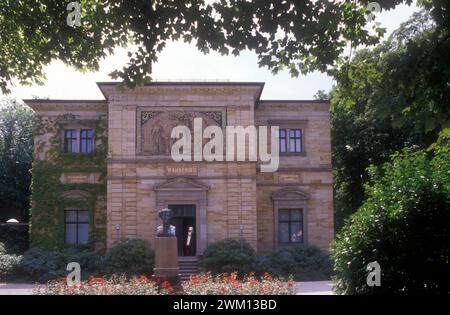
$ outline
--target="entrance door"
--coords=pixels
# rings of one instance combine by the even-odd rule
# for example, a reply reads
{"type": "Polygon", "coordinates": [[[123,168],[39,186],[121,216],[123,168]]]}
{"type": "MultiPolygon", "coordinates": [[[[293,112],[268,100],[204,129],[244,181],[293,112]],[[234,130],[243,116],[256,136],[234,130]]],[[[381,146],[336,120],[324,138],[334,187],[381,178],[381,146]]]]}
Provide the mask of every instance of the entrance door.
{"type": "Polygon", "coordinates": [[[178,256],[196,256],[196,209],[195,205],[169,205],[168,208],[172,210],[173,216],[170,223],[176,227],[176,233],[178,249],[178,256]]]}

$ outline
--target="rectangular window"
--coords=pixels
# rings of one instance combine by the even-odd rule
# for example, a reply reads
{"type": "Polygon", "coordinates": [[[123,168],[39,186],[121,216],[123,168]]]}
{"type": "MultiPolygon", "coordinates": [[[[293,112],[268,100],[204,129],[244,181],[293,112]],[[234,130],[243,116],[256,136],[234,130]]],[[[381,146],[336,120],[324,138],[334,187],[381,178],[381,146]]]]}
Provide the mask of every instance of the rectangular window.
{"type": "Polygon", "coordinates": [[[64,152],[71,153],[76,153],[78,150],[77,145],[77,131],[73,129],[69,130],[65,130],[64,133],[64,152]]]}
{"type": "Polygon", "coordinates": [[[303,209],[280,209],[278,213],[278,231],[279,229],[278,236],[279,243],[303,243],[303,209]]]}
{"type": "Polygon", "coordinates": [[[65,244],[87,244],[89,240],[89,214],[87,210],[65,210],[65,244]]]}
{"type": "Polygon", "coordinates": [[[93,137],[94,133],[92,129],[81,129],[80,132],[80,152],[83,153],[91,153],[93,150],[93,137]]]}
{"type": "Polygon", "coordinates": [[[279,132],[279,149],[281,153],[283,153],[287,152],[287,134],[286,129],[280,129],[279,132]]]}
{"type": "Polygon", "coordinates": [[[302,130],[300,129],[290,129],[289,139],[290,143],[290,152],[298,153],[302,151],[301,148],[301,140],[302,130]]]}
{"type": "Polygon", "coordinates": [[[301,153],[302,151],[302,129],[279,129],[279,152],[282,153],[301,153]]]}

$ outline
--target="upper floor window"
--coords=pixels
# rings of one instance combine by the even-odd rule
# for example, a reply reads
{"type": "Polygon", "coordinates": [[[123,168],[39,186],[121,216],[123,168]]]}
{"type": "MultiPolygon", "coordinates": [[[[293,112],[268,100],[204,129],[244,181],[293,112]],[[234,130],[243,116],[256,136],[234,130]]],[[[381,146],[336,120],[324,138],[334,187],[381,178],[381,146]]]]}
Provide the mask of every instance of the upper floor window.
{"type": "Polygon", "coordinates": [[[73,153],[78,152],[77,143],[77,131],[72,129],[70,130],[65,130],[64,135],[64,152],[73,153]]]}
{"type": "Polygon", "coordinates": [[[303,242],[303,209],[279,209],[278,217],[279,223],[278,229],[279,235],[278,237],[279,243],[298,243],[303,242]]]}
{"type": "Polygon", "coordinates": [[[302,130],[300,129],[290,129],[289,139],[290,141],[289,149],[290,147],[290,152],[294,152],[297,153],[301,152],[301,140],[302,130]]]}
{"type": "Polygon", "coordinates": [[[93,130],[91,129],[82,129],[80,132],[80,152],[83,153],[91,153],[93,150],[93,130]]]}
{"type": "Polygon", "coordinates": [[[279,142],[280,140],[279,147],[280,153],[298,153],[302,152],[302,129],[279,129],[279,142]]]}
{"type": "Polygon", "coordinates": [[[89,240],[89,212],[86,210],[65,210],[65,244],[87,244],[89,240]]]}
{"type": "Polygon", "coordinates": [[[286,153],[287,151],[287,134],[286,129],[280,129],[279,132],[279,140],[280,142],[279,149],[281,153],[286,153]]]}
{"type": "Polygon", "coordinates": [[[91,129],[83,129],[79,130],[75,129],[69,129],[64,131],[64,152],[69,153],[89,153],[93,152],[94,146],[94,131],[91,129]]]}

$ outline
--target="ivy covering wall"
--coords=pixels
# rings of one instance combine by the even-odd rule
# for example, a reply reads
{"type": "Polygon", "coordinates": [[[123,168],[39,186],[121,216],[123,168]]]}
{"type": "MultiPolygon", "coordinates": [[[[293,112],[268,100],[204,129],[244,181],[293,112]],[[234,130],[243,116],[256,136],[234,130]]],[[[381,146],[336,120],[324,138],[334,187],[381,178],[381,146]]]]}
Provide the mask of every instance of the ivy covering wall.
{"type": "Polygon", "coordinates": [[[104,249],[106,242],[106,179],[107,133],[106,129],[107,121],[106,115],[99,116],[97,119],[81,120],[76,116],[71,114],[66,114],[56,117],[50,117],[36,116],[35,133],[35,158],[32,168],[31,224],[30,231],[31,246],[38,246],[48,248],[61,248],[66,246],[65,242],[64,209],[81,209],[88,210],[90,215],[90,240],[88,248],[104,249]],[[64,128],[75,123],[82,128],[89,128],[94,130],[94,140],[95,144],[94,151],[88,154],[72,153],[64,153],[63,146],[63,138],[64,128]],[[61,175],[71,173],[94,173],[101,175],[96,183],[64,183],[61,179],[61,175]],[[74,192],[73,197],[70,192],[74,192]]]}

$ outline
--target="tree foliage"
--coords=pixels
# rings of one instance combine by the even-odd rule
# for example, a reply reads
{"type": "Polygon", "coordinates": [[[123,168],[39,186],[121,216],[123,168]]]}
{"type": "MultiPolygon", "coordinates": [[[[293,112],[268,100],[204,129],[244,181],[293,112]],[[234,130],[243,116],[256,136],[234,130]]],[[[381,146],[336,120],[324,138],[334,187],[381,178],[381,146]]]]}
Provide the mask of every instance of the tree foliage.
{"type": "Polygon", "coordinates": [[[334,171],[335,209],[336,226],[339,230],[345,219],[359,208],[366,196],[362,185],[369,179],[366,169],[372,164],[379,165],[388,161],[390,155],[405,147],[414,147],[425,148],[435,142],[439,133],[450,128],[450,109],[449,96],[450,64],[444,60],[448,57],[445,51],[449,52],[448,30],[437,27],[428,13],[422,12],[415,15],[392,34],[387,41],[372,49],[364,49],[357,52],[353,60],[347,65],[333,72],[337,83],[331,94],[332,148],[334,171]]]}
{"type": "MultiPolygon", "coordinates": [[[[333,167],[334,204],[335,226],[337,231],[342,227],[346,219],[360,207],[367,196],[363,186],[369,179],[367,168],[371,165],[380,165],[388,161],[391,154],[405,147],[426,147],[423,135],[414,132],[412,124],[396,129],[392,128],[391,121],[379,119],[371,109],[361,104],[350,109],[337,102],[332,108],[332,145],[333,167]]],[[[338,101],[335,95],[334,101],[338,101]]]]}
{"type": "MultiPolygon", "coordinates": [[[[129,87],[139,85],[151,79],[151,66],[168,41],[181,39],[187,42],[196,41],[197,48],[202,52],[217,51],[223,54],[232,53],[236,55],[244,49],[250,49],[258,55],[260,66],[265,66],[275,73],[286,66],[293,76],[315,70],[325,71],[338,62],[345,47],[350,43],[354,46],[375,44],[384,31],[381,27],[371,33],[365,27],[367,23],[366,17],[369,12],[366,6],[371,0],[354,1],[350,0],[339,1],[317,0],[313,1],[275,0],[221,0],[217,1],[193,0],[80,0],[81,12],[81,27],[71,27],[66,24],[68,1],[52,0],[32,0],[28,1],[0,1],[0,88],[7,93],[11,81],[15,79],[22,84],[42,82],[45,77],[44,68],[53,60],[58,59],[82,71],[98,70],[100,60],[113,52],[115,48],[132,44],[135,49],[128,54],[128,64],[110,74],[115,78],[121,78],[129,87]]],[[[423,4],[430,10],[439,25],[448,26],[448,2],[441,0],[423,0],[423,4]]],[[[411,4],[412,0],[378,0],[383,10],[389,10],[403,3],[411,4]]]]}
{"type": "Polygon", "coordinates": [[[427,12],[423,11],[413,15],[408,22],[404,23],[391,35],[387,41],[372,50],[366,49],[359,51],[352,62],[338,71],[334,72],[336,78],[339,83],[339,94],[347,107],[353,107],[359,102],[365,101],[367,107],[372,108],[380,119],[386,119],[391,121],[394,128],[400,128],[412,122],[416,131],[423,133],[435,132],[450,127],[450,65],[447,54],[450,50],[450,29],[437,27],[427,12]]]}
{"type": "Polygon", "coordinates": [[[448,266],[450,255],[450,146],[446,146],[431,161],[425,151],[404,150],[401,154],[394,155],[391,162],[384,165],[381,171],[375,167],[371,169],[372,181],[366,186],[369,197],[337,237],[332,247],[332,256],[335,261],[336,287],[338,293],[351,294],[414,294],[435,293],[446,294],[450,293],[448,266]],[[367,264],[376,261],[381,266],[381,286],[368,287],[366,280],[368,275],[367,264]]]}
{"type": "Polygon", "coordinates": [[[28,214],[31,176],[29,171],[31,167],[33,148],[33,113],[31,109],[21,103],[14,100],[5,100],[0,103],[0,223],[13,217],[20,221],[24,221],[28,220],[28,214]]]}

